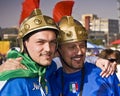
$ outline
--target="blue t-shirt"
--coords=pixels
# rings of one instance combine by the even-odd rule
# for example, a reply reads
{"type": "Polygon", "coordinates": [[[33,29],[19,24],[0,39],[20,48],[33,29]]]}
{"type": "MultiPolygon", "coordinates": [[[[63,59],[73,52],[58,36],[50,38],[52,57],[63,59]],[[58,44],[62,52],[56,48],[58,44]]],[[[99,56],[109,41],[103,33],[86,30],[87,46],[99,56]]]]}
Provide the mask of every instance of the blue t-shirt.
{"type": "MultiPolygon", "coordinates": [[[[53,61],[52,63],[48,68],[47,66],[46,77],[46,84],[44,88],[41,87],[41,84],[39,84],[39,77],[33,78],[17,78],[11,79],[7,81],[6,82],[2,88],[0,90],[0,96],[52,96],[51,92],[51,88],[50,87],[49,82],[48,82],[51,75],[54,71],[56,71],[57,66],[56,65],[53,61]],[[41,95],[44,94],[46,95],[41,95]]],[[[2,83],[1,80],[0,82],[2,83]]]]}
{"type": "MultiPolygon", "coordinates": [[[[39,85],[38,78],[16,78],[16,79],[11,79],[7,81],[6,83],[0,92],[0,96],[42,96],[42,94],[47,94],[46,96],[50,96],[48,94],[51,94],[50,92],[52,92],[50,90],[48,91],[49,93],[46,92],[46,93],[45,93],[45,91],[47,91],[47,90],[44,90],[44,93],[42,93],[42,91],[41,91],[41,85],[39,85]]],[[[49,89],[49,86],[46,86],[49,89]]]]}
{"type": "Polygon", "coordinates": [[[116,75],[117,74],[112,75],[107,78],[103,78],[99,75],[101,71],[101,70],[94,65],[89,63],[85,63],[84,66],[84,77],[82,72],[81,70],[77,72],[70,74],[65,73],[61,70],[63,70],[62,67],[57,70],[51,78],[50,82],[53,94],[52,96],[60,96],[60,94],[63,94],[63,96],[79,96],[80,92],[80,89],[83,83],[83,85],[82,96],[120,96],[120,86],[118,85],[119,83],[118,79],[116,75]],[[82,75],[83,77],[85,79],[82,79],[82,75]]]}

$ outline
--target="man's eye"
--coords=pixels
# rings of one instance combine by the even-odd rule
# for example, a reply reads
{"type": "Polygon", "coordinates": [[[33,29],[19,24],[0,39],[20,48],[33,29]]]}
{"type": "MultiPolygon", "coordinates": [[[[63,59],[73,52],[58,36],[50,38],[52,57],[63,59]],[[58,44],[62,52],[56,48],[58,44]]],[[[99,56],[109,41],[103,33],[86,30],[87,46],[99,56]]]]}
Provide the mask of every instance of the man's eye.
{"type": "Polygon", "coordinates": [[[75,49],[75,46],[71,46],[68,48],[72,49],[75,49]]]}
{"type": "Polygon", "coordinates": [[[82,48],[85,48],[85,45],[81,45],[78,47],[82,48]]]}
{"type": "Polygon", "coordinates": [[[38,41],[37,43],[41,45],[45,43],[44,41],[38,41]]]}
{"type": "Polygon", "coordinates": [[[57,41],[51,41],[53,42],[49,42],[52,44],[57,44],[57,41]]]}

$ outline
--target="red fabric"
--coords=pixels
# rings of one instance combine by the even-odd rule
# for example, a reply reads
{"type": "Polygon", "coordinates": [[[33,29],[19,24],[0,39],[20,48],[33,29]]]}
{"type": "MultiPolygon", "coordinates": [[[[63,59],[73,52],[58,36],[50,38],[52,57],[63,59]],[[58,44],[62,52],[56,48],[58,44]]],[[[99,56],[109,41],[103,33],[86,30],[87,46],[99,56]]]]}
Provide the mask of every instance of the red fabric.
{"type": "Polygon", "coordinates": [[[35,8],[39,8],[39,6],[40,0],[25,0],[22,4],[22,10],[20,19],[19,24],[20,25],[23,20],[28,17],[35,8]]]}
{"type": "Polygon", "coordinates": [[[53,20],[54,18],[55,22],[59,22],[59,21],[62,17],[68,15],[66,16],[71,16],[72,12],[72,8],[74,4],[74,0],[68,0],[70,1],[63,0],[65,1],[61,1],[56,4],[53,10],[53,20]]]}
{"type": "Polygon", "coordinates": [[[111,44],[120,44],[120,39],[118,40],[114,40],[116,41],[111,42],[111,44]]]}

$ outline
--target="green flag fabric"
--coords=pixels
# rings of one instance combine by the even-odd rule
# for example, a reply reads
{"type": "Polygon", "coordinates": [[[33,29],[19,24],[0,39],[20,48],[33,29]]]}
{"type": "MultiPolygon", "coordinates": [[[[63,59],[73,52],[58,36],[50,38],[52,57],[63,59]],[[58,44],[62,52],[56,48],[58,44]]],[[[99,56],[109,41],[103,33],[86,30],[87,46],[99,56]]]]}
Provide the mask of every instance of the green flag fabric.
{"type": "Polygon", "coordinates": [[[22,63],[24,65],[28,68],[26,69],[20,69],[5,71],[0,73],[0,81],[8,80],[12,78],[23,77],[28,77],[33,78],[34,77],[41,76],[41,80],[43,80],[44,74],[45,76],[46,69],[47,68],[39,65],[35,62],[25,53],[21,53],[16,50],[12,50],[8,53],[7,58],[15,58],[22,57],[21,65],[22,63]]]}

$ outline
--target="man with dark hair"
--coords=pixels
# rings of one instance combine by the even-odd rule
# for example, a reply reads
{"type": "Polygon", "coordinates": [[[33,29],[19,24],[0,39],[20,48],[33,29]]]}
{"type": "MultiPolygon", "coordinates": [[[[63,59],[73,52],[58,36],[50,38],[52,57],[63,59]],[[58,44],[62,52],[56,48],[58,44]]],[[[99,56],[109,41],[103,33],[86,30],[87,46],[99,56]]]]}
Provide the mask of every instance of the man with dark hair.
{"type": "Polygon", "coordinates": [[[72,16],[65,16],[60,20],[59,25],[60,30],[59,42],[58,51],[62,65],[62,67],[61,67],[52,75],[50,83],[52,88],[53,96],[120,96],[120,87],[118,86],[119,82],[117,77],[115,73],[107,78],[103,78],[99,75],[101,71],[102,70],[98,68],[93,64],[86,62],[85,61],[87,45],[87,40],[88,34],[84,27],[78,22],[75,21],[72,16]]]}
{"type": "Polygon", "coordinates": [[[40,9],[34,9],[30,16],[25,19],[21,24],[19,30],[18,36],[18,40],[20,45],[20,51],[16,50],[11,50],[7,55],[7,57],[8,61],[12,63],[12,58],[16,59],[14,58],[22,57],[21,63],[27,67],[27,69],[19,69],[2,72],[0,74],[0,96],[51,96],[51,92],[49,84],[47,81],[47,79],[51,72],[52,68],[54,68],[54,64],[52,62],[57,46],[57,36],[59,32],[59,30],[52,18],[48,16],[42,15],[40,9]]]}

